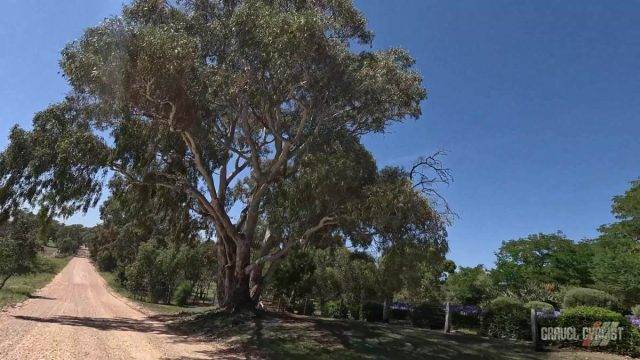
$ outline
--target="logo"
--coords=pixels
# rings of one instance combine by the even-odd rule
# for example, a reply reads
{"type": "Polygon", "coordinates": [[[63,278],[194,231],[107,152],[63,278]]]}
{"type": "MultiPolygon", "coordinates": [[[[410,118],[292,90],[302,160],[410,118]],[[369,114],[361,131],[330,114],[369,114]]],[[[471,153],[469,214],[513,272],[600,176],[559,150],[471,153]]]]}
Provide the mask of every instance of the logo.
{"type": "Polygon", "coordinates": [[[581,341],[583,347],[603,347],[608,345],[612,342],[622,339],[622,333],[624,328],[619,326],[619,322],[603,322],[597,321],[590,327],[583,327],[580,332],[574,327],[541,327],[541,339],[545,341],[581,341]]]}

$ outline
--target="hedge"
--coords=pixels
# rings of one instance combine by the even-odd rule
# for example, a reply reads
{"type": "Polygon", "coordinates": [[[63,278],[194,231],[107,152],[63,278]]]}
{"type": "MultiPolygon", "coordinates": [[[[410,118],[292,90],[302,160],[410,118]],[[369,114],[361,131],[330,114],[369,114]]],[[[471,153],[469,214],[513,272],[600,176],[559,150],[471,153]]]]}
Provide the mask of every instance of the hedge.
{"type": "Polygon", "coordinates": [[[415,307],[411,313],[411,321],[414,326],[435,329],[441,329],[444,327],[445,317],[445,312],[441,304],[429,302],[425,302],[415,307]]]}
{"type": "MultiPolygon", "coordinates": [[[[558,326],[563,328],[568,327],[574,327],[580,339],[583,334],[583,328],[592,328],[598,322],[619,322],[619,327],[623,327],[621,338],[616,340],[611,340],[607,346],[601,346],[592,348],[601,351],[613,352],[619,354],[632,356],[636,356],[640,355],[640,331],[631,325],[627,319],[621,314],[611,310],[599,307],[579,306],[562,311],[558,319],[558,326]]],[[[567,340],[562,343],[574,346],[583,346],[582,340],[567,340]]]]}
{"type": "Polygon", "coordinates": [[[525,307],[523,303],[516,299],[505,297],[499,297],[489,302],[481,319],[481,333],[491,337],[513,339],[531,339],[530,324],[530,311],[525,307]]]}
{"type": "Polygon", "coordinates": [[[588,306],[605,308],[607,309],[616,311],[620,309],[619,301],[613,296],[603,291],[589,288],[573,288],[566,293],[564,298],[563,305],[564,308],[570,308],[580,306],[588,306]]]}

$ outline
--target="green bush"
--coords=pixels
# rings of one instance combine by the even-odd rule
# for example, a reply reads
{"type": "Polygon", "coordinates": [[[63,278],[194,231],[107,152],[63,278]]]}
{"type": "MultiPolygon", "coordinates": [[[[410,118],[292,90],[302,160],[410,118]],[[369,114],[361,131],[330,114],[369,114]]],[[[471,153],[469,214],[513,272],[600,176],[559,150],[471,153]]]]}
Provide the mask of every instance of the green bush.
{"type": "MultiPolygon", "coordinates": [[[[564,310],[558,318],[558,326],[563,327],[574,327],[578,335],[582,337],[582,329],[594,327],[595,322],[618,322],[623,329],[621,338],[617,340],[612,340],[606,347],[600,346],[597,349],[625,355],[636,356],[640,355],[640,334],[639,330],[632,326],[626,318],[621,314],[605,308],[597,307],[578,306],[564,310]]],[[[577,346],[582,346],[582,340],[575,341],[565,341],[566,344],[577,346]]]]}
{"type": "Polygon", "coordinates": [[[566,292],[563,303],[563,308],[570,308],[580,306],[588,306],[605,308],[616,311],[620,309],[619,301],[613,296],[603,291],[587,288],[574,288],[566,292]]]}
{"type": "Polygon", "coordinates": [[[202,249],[197,247],[193,248],[184,245],[179,247],[175,246],[164,247],[154,241],[150,241],[139,246],[137,255],[132,263],[126,267],[125,275],[126,279],[126,287],[135,295],[153,302],[160,302],[169,303],[173,298],[174,292],[181,281],[187,281],[193,284],[197,283],[201,276],[204,260],[202,249]]]}
{"type": "Polygon", "coordinates": [[[347,319],[349,313],[348,309],[344,303],[340,301],[329,301],[324,304],[321,310],[323,316],[338,319],[347,319]]]}
{"type": "Polygon", "coordinates": [[[111,272],[116,268],[117,264],[116,258],[112,255],[112,253],[108,251],[103,251],[105,252],[100,252],[97,256],[96,260],[98,267],[101,271],[111,272]]]}
{"type": "Polygon", "coordinates": [[[640,305],[636,305],[631,308],[631,313],[635,316],[640,316],[640,305]]]}
{"type": "Polygon", "coordinates": [[[451,314],[451,321],[454,328],[477,329],[480,325],[480,317],[473,315],[466,315],[461,313],[453,312],[451,314]]]}
{"type": "Polygon", "coordinates": [[[444,327],[445,317],[445,311],[440,303],[426,302],[415,307],[411,313],[411,321],[414,326],[435,329],[441,329],[444,327]]]}
{"type": "Polygon", "coordinates": [[[372,302],[368,302],[362,305],[362,317],[368,322],[381,322],[383,319],[383,311],[384,307],[383,304],[372,302]]]}
{"type": "Polygon", "coordinates": [[[356,320],[360,320],[362,316],[362,304],[358,303],[352,303],[347,305],[348,312],[351,318],[352,319],[356,320]]]}
{"type": "Polygon", "coordinates": [[[540,301],[530,301],[523,305],[528,309],[533,309],[537,311],[553,312],[555,310],[554,306],[548,303],[540,301]]]}
{"type": "Polygon", "coordinates": [[[485,335],[498,338],[519,339],[530,339],[530,312],[519,300],[506,297],[499,297],[490,302],[487,306],[481,320],[481,333],[485,335]]]}
{"type": "Polygon", "coordinates": [[[175,305],[182,306],[186,305],[193,291],[193,287],[191,283],[187,281],[181,281],[176,288],[173,294],[173,301],[175,305]]]}

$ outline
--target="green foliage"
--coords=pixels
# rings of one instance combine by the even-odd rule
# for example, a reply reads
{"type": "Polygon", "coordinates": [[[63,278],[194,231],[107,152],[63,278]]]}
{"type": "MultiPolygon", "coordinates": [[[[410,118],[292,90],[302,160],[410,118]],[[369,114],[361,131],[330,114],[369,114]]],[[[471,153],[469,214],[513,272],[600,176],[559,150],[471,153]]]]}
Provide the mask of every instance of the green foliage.
{"type": "Polygon", "coordinates": [[[519,300],[506,297],[498,297],[490,302],[485,309],[481,321],[481,332],[486,335],[491,337],[513,339],[531,339],[530,328],[530,312],[519,300]]]}
{"type": "Polygon", "coordinates": [[[495,296],[496,290],[492,280],[489,274],[481,264],[475,267],[462,267],[448,276],[445,285],[445,290],[449,299],[460,304],[471,305],[478,305],[486,302],[495,296]]]}
{"type": "Polygon", "coordinates": [[[321,310],[323,316],[329,317],[337,319],[348,319],[349,311],[345,304],[341,301],[332,300],[325,303],[321,310]]]}
{"type": "MultiPolygon", "coordinates": [[[[610,342],[608,346],[604,347],[598,347],[597,349],[633,356],[640,355],[640,332],[628,322],[628,321],[622,314],[600,307],[579,306],[573,308],[565,309],[558,318],[558,326],[563,327],[575,327],[579,333],[585,328],[590,328],[595,327],[597,322],[617,322],[623,329],[621,339],[610,342]]],[[[583,345],[579,342],[567,343],[577,346],[583,345]]]]}
{"type": "Polygon", "coordinates": [[[492,273],[496,283],[501,285],[509,294],[526,301],[533,300],[551,301],[555,291],[559,286],[568,285],[574,285],[583,286],[591,283],[591,270],[592,266],[591,255],[588,246],[577,244],[568,239],[561,233],[555,234],[536,234],[520,239],[503,242],[497,254],[496,267],[492,273]]]}
{"type": "Polygon", "coordinates": [[[616,310],[620,308],[620,305],[617,299],[613,296],[603,291],[589,288],[575,288],[568,291],[565,295],[563,303],[563,308],[570,308],[580,306],[590,306],[606,308],[612,310],[616,310]]]}
{"type": "Polygon", "coordinates": [[[38,255],[32,264],[28,273],[12,276],[6,283],[4,287],[0,290],[0,308],[4,308],[7,305],[13,305],[25,301],[38,290],[47,285],[68,263],[71,257],[59,258],[50,258],[38,255]]]}
{"type": "Polygon", "coordinates": [[[434,302],[424,302],[415,307],[414,308],[411,313],[411,321],[414,326],[435,329],[441,329],[444,327],[445,317],[445,311],[440,303],[434,302]]]}
{"type": "MultiPolygon", "coordinates": [[[[363,135],[385,131],[391,124],[421,115],[421,104],[427,94],[410,54],[400,48],[378,51],[357,44],[370,44],[373,38],[363,15],[348,1],[222,1],[211,7],[207,2],[135,0],[118,14],[89,29],[63,49],[60,65],[72,89],[67,99],[37,114],[31,131],[13,128],[9,147],[0,155],[0,213],[22,203],[49,208],[54,215],[66,215],[96,206],[110,171],[126,190],[146,192],[164,191],[166,196],[142,195],[144,205],[150,197],[188,209],[185,216],[203,220],[219,237],[227,256],[220,256],[222,272],[229,273],[226,287],[221,286],[221,297],[230,302],[237,285],[243,286],[244,302],[249,298],[246,276],[260,286],[268,279],[257,275],[269,265],[277,265],[295,243],[307,243],[316,238],[334,239],[338,234],[352,236],[354,244],[388,243],[399,229],[436,243],[440,249],[445,228],[423,193],[408,191],[407,173],[391,187],[401,191],[397,208],[411,208],[405,227],[394,218],[390,233],[376,239],[369,230],[386,230],[374,210],[389,205],[374,196],[382,190],[380,186],[367,187],[378,180],[370,153],[359,143],[363,135]],[[263,248],[253,248],[269,227],[272,237],[263,248]],[[349,218],[356,208],[371,215],[355,223],[349,218]],[[252,265],[253,275],[232,270],[252,265]],[[112,134],[113,141],[104,141],[102,134],[112,134]],[[232,208],[244,216],[229,216],[232,208]]],[[[118,207],[124,219],[115,219],[103,229],[109,239],[100,245],[116,244],[112,250],[120,268],[132,266],[138,245],[150,239],[146,232],[168,233],[167,229],[145,228],[144,215],[129,223],[124,204],[106,205],[107,213],[118,207]]]]}
{"type": "Polygon", "coordinates": [[[378,303],[374,302],[367,302],[362,305],[362,318],[369,322],[381,322],[383,319],[383,308],[384,308],[383,304],[378,303]]]}
{"type": "Polygon", "coordinates": [[[632,315],[633,314],[635,316],[640,316],[640,305],[636,305],[631,308],[632,315]]]}
{"type": "Polygon", "coordinates": [[[640,297],[640,241],[640,179],[631,183],[631,188],[623,194],[614,198],[612,208],[612,212],[619,222],[603,226],[599,230],[601,235],[593,241],[593,250],[594,254],[593,265],[593,275],[596,288],[606,291],[618,297],[624,306],[629,307],[635,304],[640,297]]]}
{"type": "Polygon", "coordinates": [[[32,224],[24,214],[18,213],[8,225],[8,230],[5,236],[0,238],[0,289],[4,286],[7,280],[12,276],[30,271],[36,259],[38,245],[37,245],[33,230],[32,224]]]}
{"type": "Polygon", "coordinates": [[[479,329],[481,322],[480,315],[464,314],[456,312],[452,312],[451,315],[451,320],[453,328],[474,329],[479,329]]]}
{"type": "Polygon", "coordinates": [[[95,256],[98,267],[101,271],[111,272],[115,270],[117,263],[116,259],[111,252],[103,251],[95,256]]]}
{"type": "Polygon", "coordinates": [[[174,291],[173,296],[173,303],[178,306],[183,306],[187,304],[192,294],[193,290],[193,285],[188,281],[181,281],[178,285],[174,291]]]}
{"type": "Polygon", "coordinates": [[[553,312],[555,309],[553,305],[545,302],[539,301],[530,301],[524,304],[524,306],[528,309],[533,309],[537,311],[553,312]]]}
{"type": "MultiPolygon", "coordinates": [[[[169,303],[174,295],[179,284],[186,282],[192,284],[198,281],[202,267],[202,262],[198,262],[202,256],[200,248],[190,248],[186,246],[163,248],[153,241],[140,245],[134,262],[126,268],[126,283],[127,289],[136,295],[154,302],[160,302],[169,303]]],[[[180,294],[184,295],[185,287],[180,294]]]]}

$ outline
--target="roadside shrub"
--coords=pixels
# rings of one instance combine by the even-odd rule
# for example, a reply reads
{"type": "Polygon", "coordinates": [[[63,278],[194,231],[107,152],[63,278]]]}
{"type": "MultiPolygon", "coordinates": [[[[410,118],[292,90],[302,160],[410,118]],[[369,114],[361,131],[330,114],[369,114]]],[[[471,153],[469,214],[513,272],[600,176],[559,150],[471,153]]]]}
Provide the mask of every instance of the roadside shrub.
{"type": "Polygon", "coordinates": [[[374,302],[368,302],[362,305],[362,318],[368,322],[381,322],[383,319],[383,311],[384,307],[383,304],[378,303],[374,302]]]}
{"type": "Polygon", "coordinates": [[[523,305],[528,309],[533,309],[537,311],[551,312],[555,311],[555,310],[554,306],[548,303],[540,301],[530,301],[523,305]]]}
{"type": "Polygon", "coordinates": [[[478,316],[460,313],[451,312],[451,321],[454,328],[459,328],[474,329],[480,327],[480,319],[478,316]]]}
{"type": "Polygon", "coordinates": [[[445,317],[445,311],[441,304],[433,302],[425,302],[415,307],[411,313],[411,321],[414,326],[435,329],[440,329],[444,327],[445,317]]]}
{"type": "Polygon", "coordinates": [[[98,267],[101,271],[111,272],[116,268],[117,264],[116,258],[114,257],[112,253],[108,251],[103,251],[105,252],[100,252],[97,256],[96,260],[98,267]]]}
{"type": "Polygon", "coordinates": [[[499,297],[490,302],[487,306],[481,320],[481,333],[491,337],[513,339],[530,339],[529,311],[519,300],[506,297],[499,297]]]}
{"type": "Polygon", "coordinates": [[[181,281],[186,281],[192,284],[196,284],[201,276],[204,262],[202,248],[192,248],[185,245],[164,247],[152,241],[140,245],[134,261],[125,269],[126,287],[135,295],[153,302],[161,302],[168,303],[173,300],[174,293],[181,281]]]}
{"type": "Polygon", "coordinates": [[[620,309],[619,301],[613,296],[603,291],[589,288],[574,288],[566,292],[563,303],[563,308],[570,308],[580,306],[600,307],[615,311],[620,309]]]}
{"type": "MultiPolygon", "coordinates": [[[[621,314],[605,308],[597,307],[578,306],[564,310],[560,315],[558,319],[558,326],[563,327],[574,327],[581,337],[583,328],[592,328],[596,323],[613,322],[617,322],[622,329],[622,335],[620,339],[610,341],[607,346],[598,346],[596,349],[625,355],[634,356],[640,355],[640,331],[631,325],[627,319],[621,314]]],[[[580,346],[587,345],[580,340],[575,341],[566,341],[563,343],[574,346],[580,346]]]]}
{"type": "Polygon", "coordinates": [[[349,312],[346,306],[343,302],[337,301],[327,301],[321,310],[323,316],[329,317],[337,319],[347,319],[349,312]]]}
{"type": "Polygon", "coordinates": [[[352,319],[356,320],[360,320],[362,317],[362,304],[358,303],[353,303],[347,305],[348,312],[352,319]]]}
{"type": "Polygon", "coordinates": [[[181,281],[176,288],[173,295],[173,301],[175,305],[182,306],[186,305],[193,291],[193,287],[191,283],[187,281],[181,281]]]}

